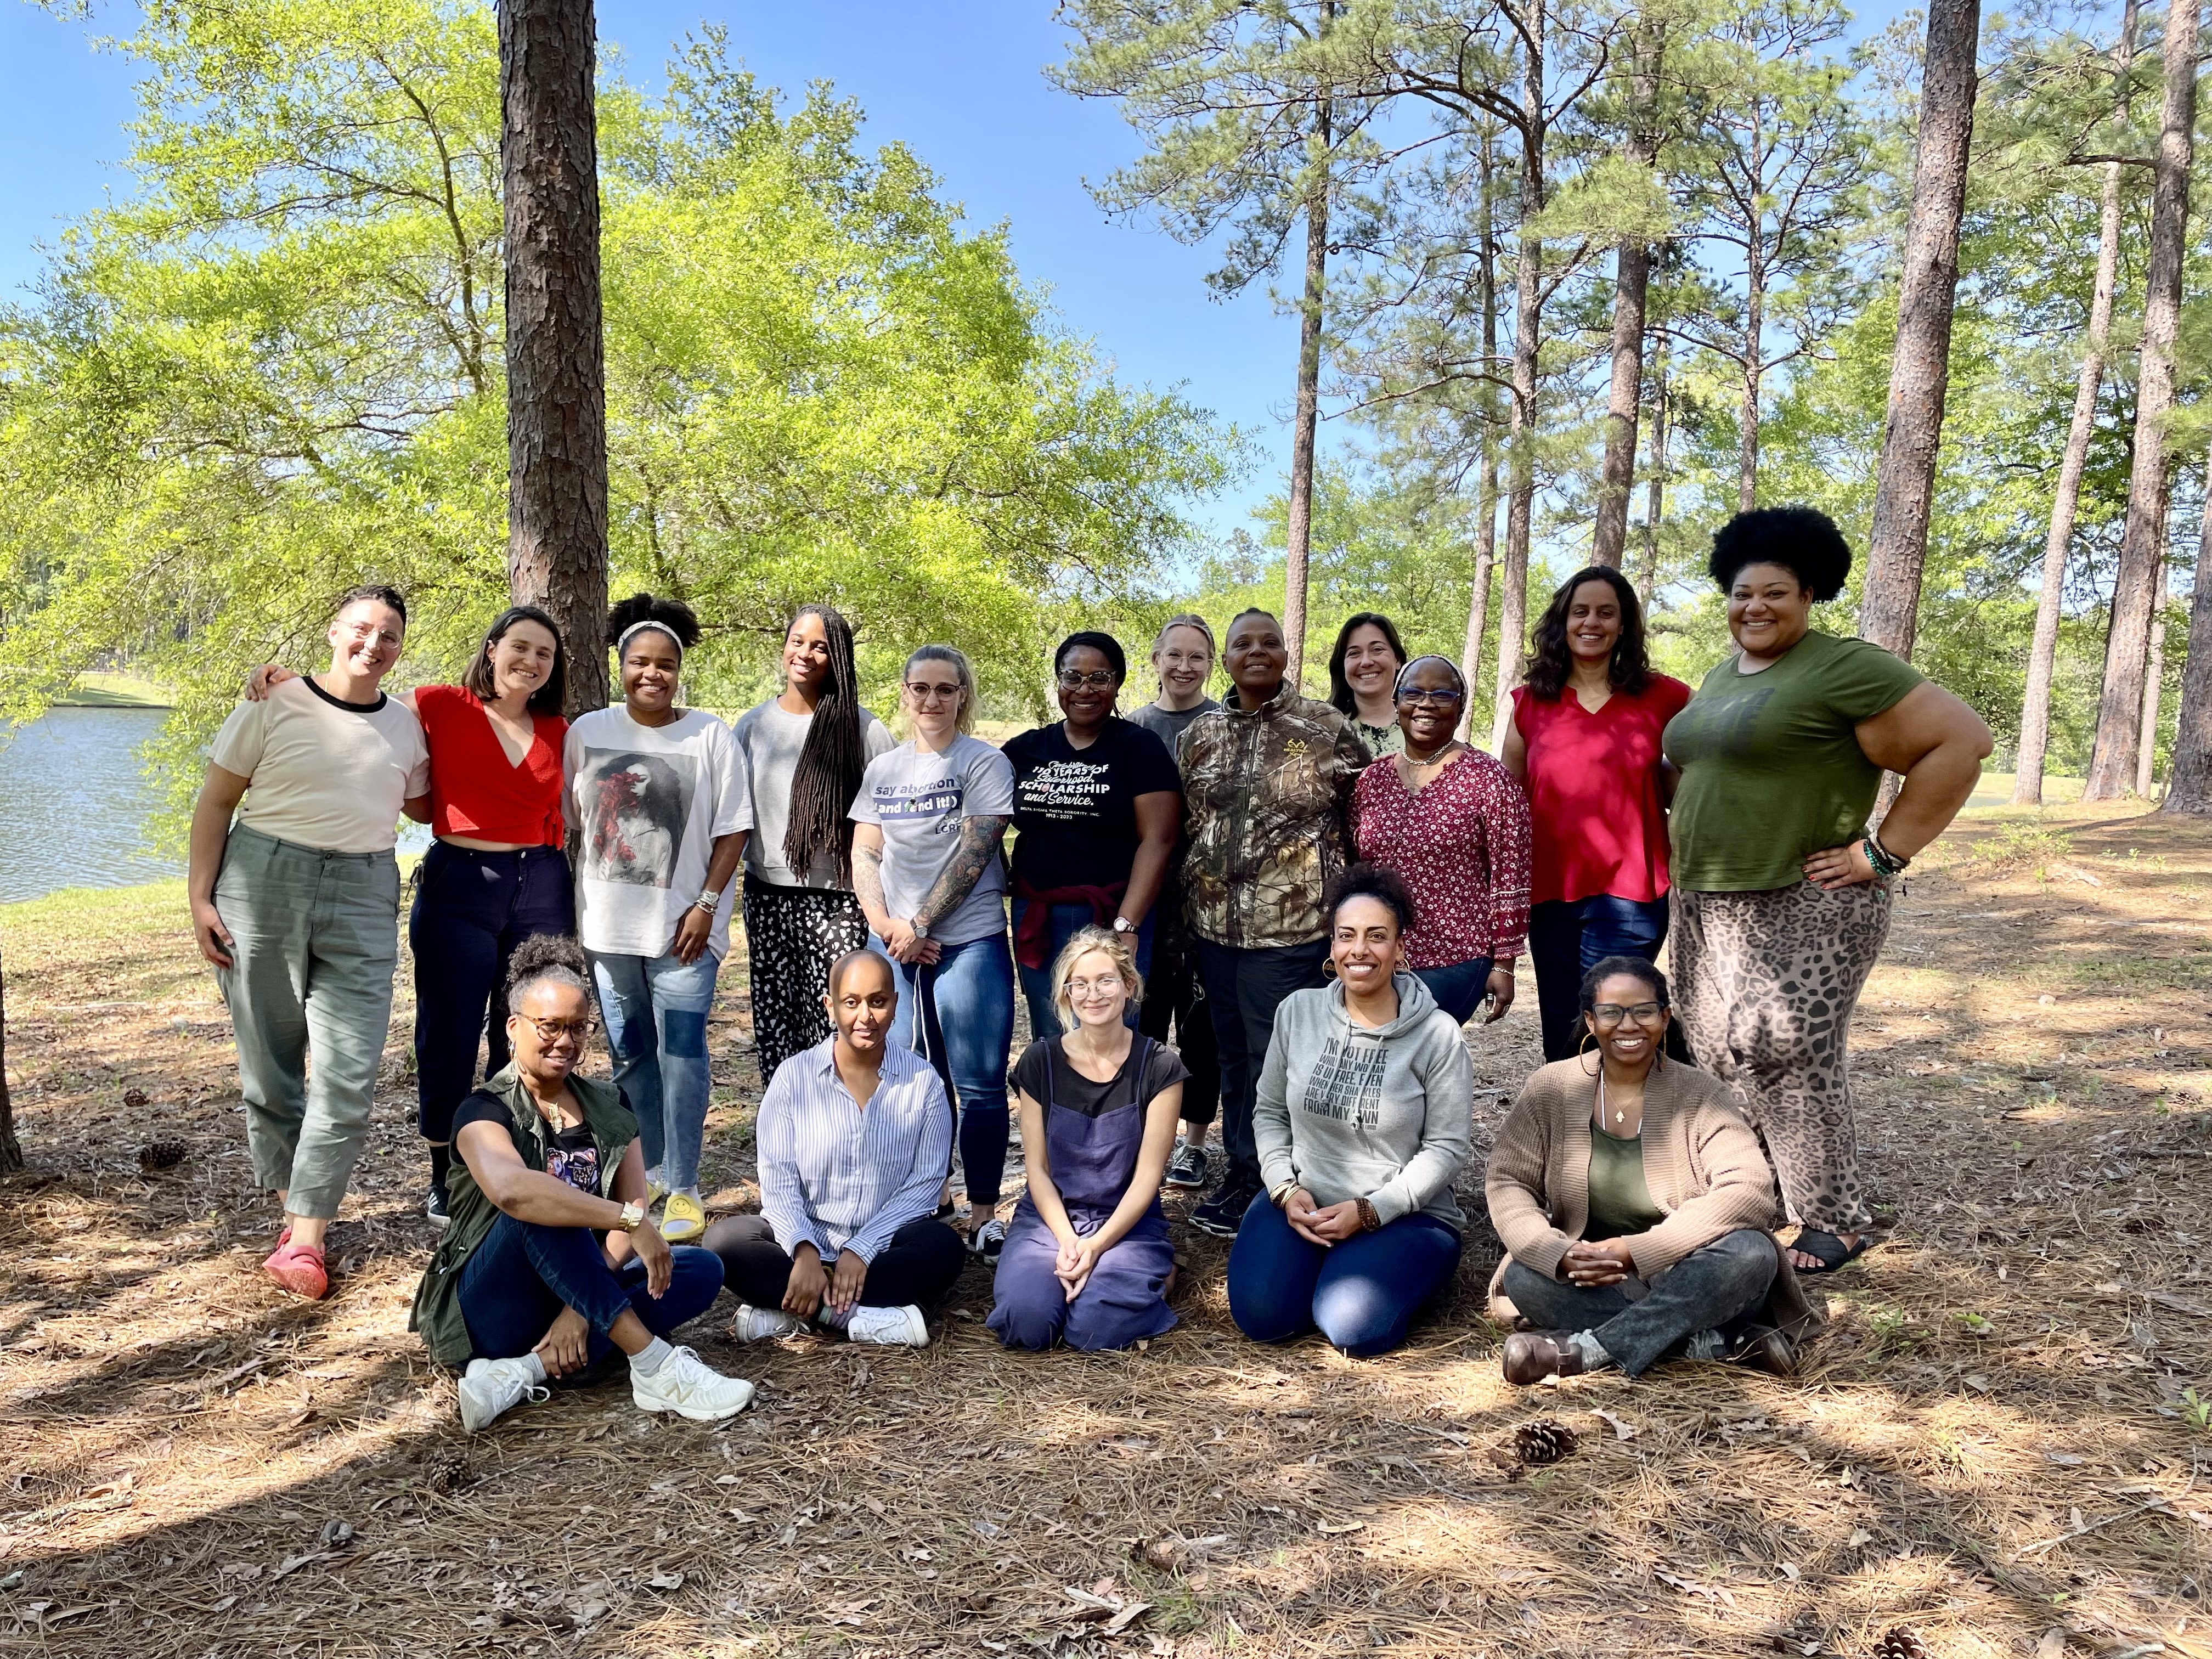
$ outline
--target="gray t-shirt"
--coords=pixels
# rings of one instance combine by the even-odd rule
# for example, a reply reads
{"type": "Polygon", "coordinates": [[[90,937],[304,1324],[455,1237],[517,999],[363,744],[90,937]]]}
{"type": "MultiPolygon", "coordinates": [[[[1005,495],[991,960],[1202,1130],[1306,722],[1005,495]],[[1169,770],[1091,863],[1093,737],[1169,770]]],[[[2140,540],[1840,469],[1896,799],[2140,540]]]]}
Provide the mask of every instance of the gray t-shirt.
{"type": "Polygon", "coordinates": [[[1176,756],[1177,745],[1182,735],[1200,714],[1222,707],[1217,700],[1206,697],[1188,709],[1172,711],[1161,708],[1157,703],[1151,703],[1132,712],[1125,718],[1159,738],[1172,757],[1176,756]]]}
{"type": "MultiPolygon", "coordinates": [[[[836,854],[818,853],[812,868],[802,877],[789,868],[785,848],[796,768],[814,716],[789,714],[772,698],[747,711],[735,724],[735,738],[746,762],[756,822],[745,850],[745,871],[758,880],[775,886],[834,889],[838,886],[836,854]]],[[[860,710],[864,760],[870,761],[896,747],[896,739],[870,712],[860,710]]]]}
{"type": "MultiPolygon", "coordinates": [[[[1012,817],[1014,773],[1001,752],[972,736],[961,735],[943,753],[932,753],[914,742],[899,744],[871,762],[850,815],[856,823],[878,824],[884,835],[883,882],[886,908],[895,917],[911,918],[956,855],[961,821],[970,817],[1012,817]]],[[[930,930],[932,938],[951,946],[1002,933],[1006,928],[1004,862],[995,856],[987,863],[966,900],[930,930]]]]}

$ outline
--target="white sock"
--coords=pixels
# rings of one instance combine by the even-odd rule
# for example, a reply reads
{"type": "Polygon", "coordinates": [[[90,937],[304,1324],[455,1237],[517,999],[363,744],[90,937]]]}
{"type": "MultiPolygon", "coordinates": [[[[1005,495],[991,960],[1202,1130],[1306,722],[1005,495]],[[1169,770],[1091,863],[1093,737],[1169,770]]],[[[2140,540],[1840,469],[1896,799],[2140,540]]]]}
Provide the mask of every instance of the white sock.
{"type": "Polygon", "coordinates": [[[1686,1340],[1684,1358],[1692,1360],[1717,1360],[1725,1357],[1729,1346],[1726,1337],[1717,1329],[1710,1328],[1692,1334],[1686,1340]]]}
{"type": "Polygon", "coordinates": [[[634,1375],[650,1376],[657,1374],[662,1364],[672,1353],[673,1348],[662,1339],[654,1336],[646,1348],[629,1357],[630,1369],[634,1375]]]}
{"type": "Polygon", "coordinates": [[[662,1187],[662,1177],[659,1167],[656,1166],[647,1170],[646,1175],[648,1189],[662,1187]]]}
{"type": "Polygon", "coordinates": [[[680,1194],[687,1197],[696,1202],[700,1200],[700,1188],[696,1184],[672,1189],[672,1195],[680,1194]]]}
{"type": "Polygon", "coordinates": [[[545,1384],[549,1380],[541,1357],[533,1351],[520,1357],[529,1373],[529,1380],[534,1385],[545,1384]]]}
{"type": "Polygon", "coordinates": [[[1595,1370],[1613,1364],[1613,1358],[1591,1331],[1583,1331],[1573,1334],[1568,1340],[1582,1355],[1584,1370],[1595,1370]]]}

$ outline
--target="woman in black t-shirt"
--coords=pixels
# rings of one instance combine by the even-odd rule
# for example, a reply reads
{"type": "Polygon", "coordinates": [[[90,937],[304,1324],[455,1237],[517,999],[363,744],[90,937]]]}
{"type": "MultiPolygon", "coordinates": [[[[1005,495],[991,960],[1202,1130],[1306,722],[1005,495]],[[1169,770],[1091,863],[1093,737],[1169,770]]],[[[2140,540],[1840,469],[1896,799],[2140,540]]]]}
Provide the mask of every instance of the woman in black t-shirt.
{"type": "Polygon", "coordinates": [[[1156,735],[1115,714],[1115,697],[1127,673],[1125,653],[1111,635],[1086,630],[1063,640],[1054,657],[1057,694],[1064,720],[1019,734],[1003,747],[1015,774],[1012,878],[1014,954],[1034,1038],[1050,1036],[1061,1028],[1051,999],[1049,963],[1079,928],[1096,925],[1133,938],[1134,961],[1140,975],[1149,967],[1153,909],[1174,849],[1181,816],[1180,779],[1173,759],[1156,735]]]}

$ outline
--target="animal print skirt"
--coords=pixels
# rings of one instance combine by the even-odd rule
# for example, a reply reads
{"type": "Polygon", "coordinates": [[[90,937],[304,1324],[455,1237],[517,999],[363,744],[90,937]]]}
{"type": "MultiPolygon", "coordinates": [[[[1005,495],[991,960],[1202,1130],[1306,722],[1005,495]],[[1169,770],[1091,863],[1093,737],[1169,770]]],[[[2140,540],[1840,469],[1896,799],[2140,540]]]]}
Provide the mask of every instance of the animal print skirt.
{"type": "Polygon", "coordinates": [[[1698,1066],[1730,1085],[1767,1147],[1790,1219],[1832,1233],[1858,1232],[1872,1222],[1861,1184],[1846,1062],[1850,1018],[1889,929],[1893,902],[1887,887],[1874,883],[1826,891],[1807,881],[1793,887],[1759,891],[1672,891],[1669,948],[1675,983],[1673,1001],[1698,1066]]]}
{"type": "Polygon", "coordinates": [[[823,1003],[830,965],[841,956],[867,945],[868,926],[855,894],[847,890],[775,885],[747,876],[743,890],[744,919],[750,966],[751,1015],[763,1088],[784,1060],[819,1043],[830,1034],[830,1021],[823,1003]]]}

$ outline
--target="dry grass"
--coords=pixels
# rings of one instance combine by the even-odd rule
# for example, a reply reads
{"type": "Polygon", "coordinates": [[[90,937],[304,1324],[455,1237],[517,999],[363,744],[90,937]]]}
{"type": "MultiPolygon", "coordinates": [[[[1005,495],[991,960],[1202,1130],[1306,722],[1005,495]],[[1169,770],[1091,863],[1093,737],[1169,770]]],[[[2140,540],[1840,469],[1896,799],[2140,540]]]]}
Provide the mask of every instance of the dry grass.
{"type": "MultiPolygon", "coordinates": [[[[0,1390],[10,1446],[0,1499],[0,1650],[106,1655],[1169,1653],[1867,1654],[1883,1629],[1910,1626],[1940,1655],[2211,1653],[2212,1434],[2208,1434],[2212,1046],[2212,827],[2046,811],[2002,845],[2004,819],[1964,825],[1918,874],[1857,1025],[1864,1137],[1894,1236],[1830,1286],[1834,1324],[1797,1383],[1703,1365],[1517,1395],[1502,1384],[1478,1299],[1497,1247],[1478,1227],[1454,1299],[1400,1356],[1353,1363],[1313,1341],[1267,1350],[1235,1335],[1220,1291],[1221,1246],[1194,1234],[1181,1329],[1128,1357],[1006,1356],[979,1327],[988,1285],[971,1270],[927,1352],[731,1345],[720,1314],[692,1328],[702,1353],[760,1382],[760,1407],[719,1430],[644,1418],[620,1389],[564,1393],[470,1440],[404,1320],[424,1249],[405,1076],[388,1075],[377,1139],[333,1243],[340,1292],[321,1307],[289,1301],[258,1277],[271,1212],[250,1192],[224,1017],[189,952],[179,886],[64,897],[0,909],[28,1174],[0,1185],[12,1246],[0,1270],[0,1390]],[[1514,1480],[1487,1454],[1539,1412],[1582,1431],[1579,1454],[1514,1480]],[[188,1143],[176,1170],[143,1176],[136,1150],[157,1133],[188,1143]]],[[[726,1205],[747,1199],[751,1098],[740,972],[729,973],[714,1044],[724,1077],[709,1151],[726,1205]]],[[[1507,1091],[1534,1062],[1533,1010],[1474,1037],[1480,1090],[1507,1091]]],[[[1482,1092],[1477,1117],[1494,1125],[1507,1097],[1482,1092]]]]}

